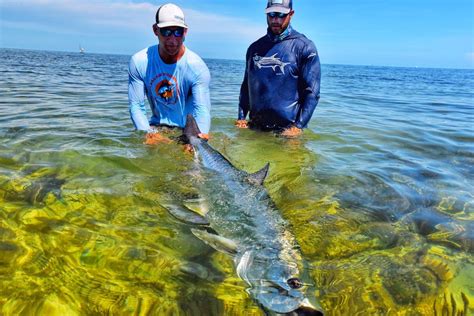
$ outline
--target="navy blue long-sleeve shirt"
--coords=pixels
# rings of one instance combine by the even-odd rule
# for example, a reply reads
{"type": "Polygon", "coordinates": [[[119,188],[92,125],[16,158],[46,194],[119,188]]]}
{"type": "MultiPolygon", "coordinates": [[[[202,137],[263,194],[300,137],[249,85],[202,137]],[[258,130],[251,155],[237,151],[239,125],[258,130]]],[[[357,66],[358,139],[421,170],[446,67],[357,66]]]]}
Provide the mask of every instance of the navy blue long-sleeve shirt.
{"type": "Polygon", "coordinates": [[[319,101],[321,72],[318,52],[313,42],[289,26],[285,36],[275,36],[269,29],[266,35],[255,42],[249,47],[246,56],[246,70],[240,93],[238,120],[246,119],[248,113],[252,125],[264,129],[271,129],[275,130],[282,129],[292,126],[303,128],[307,126],[319,101]]]}

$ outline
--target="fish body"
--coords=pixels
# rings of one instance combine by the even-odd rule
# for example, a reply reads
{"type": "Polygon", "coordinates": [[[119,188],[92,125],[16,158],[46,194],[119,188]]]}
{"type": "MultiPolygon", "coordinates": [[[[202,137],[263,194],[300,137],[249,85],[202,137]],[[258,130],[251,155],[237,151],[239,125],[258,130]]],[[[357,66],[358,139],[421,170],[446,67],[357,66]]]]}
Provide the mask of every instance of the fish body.
{"type": "Polygon", "coordinates": [[[257,303],[269,314],[306,315],[323,315],[315,298],[308,298],[309,288],[314,288],[305,270],[306,264],[301,255],[298,244],[288,228],[288,223],[284,220],[262,184],[269,170],[268,164],[258,172],[250,174],[233,166],[231,162],[208,144],[208,142],[198,137],[199,130],[193,117],[188,114],[185,135],[190,144],[194,147],[197,158],[205,168],[203,172],[207,177],[199,187],[208,203],[209,210],[205,216],[210,226],[217,234],[212,234],[204,230],[193,229],[194,235],[216,249],[229,254],[233,257],[237,275],[249,285],[248,292],[257,303]]]}

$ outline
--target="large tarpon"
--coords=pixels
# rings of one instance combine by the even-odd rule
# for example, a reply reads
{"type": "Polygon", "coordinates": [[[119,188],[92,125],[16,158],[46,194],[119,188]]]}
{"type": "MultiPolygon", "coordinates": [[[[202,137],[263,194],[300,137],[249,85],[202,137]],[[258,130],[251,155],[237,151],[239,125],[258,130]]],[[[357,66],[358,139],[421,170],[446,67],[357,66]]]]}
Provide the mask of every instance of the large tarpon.
{"type": "Polygon", "coordinates": [[[302,257],[295,239],[288,229],[287,223],[281,216],[262,184],[269,170],[269,164],[255,174],[249,174],[234,167],[224,156],[214,149],[204,140],[198,137],[199,129],[193,117],[188,115],[184,135],[195,150],[196,155],[205,168],[203,172],[209,176],[199,187],[208,204],[208,210],[203,219],[197,222],[202,225],[208,223],[212,229],[191,229],[194,235],[215,249],[230,254],[233,258],[238,276],[249,285],[248,292],[267,314],[308,315],[324,315],[314,295],[314,285],[307,274],[306,265],[302,257]]]}

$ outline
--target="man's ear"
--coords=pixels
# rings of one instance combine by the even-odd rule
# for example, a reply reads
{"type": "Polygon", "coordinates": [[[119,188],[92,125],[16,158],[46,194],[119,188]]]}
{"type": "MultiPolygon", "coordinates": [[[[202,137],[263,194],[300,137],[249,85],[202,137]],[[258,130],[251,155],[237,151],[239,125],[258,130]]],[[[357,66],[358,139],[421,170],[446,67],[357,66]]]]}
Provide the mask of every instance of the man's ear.
{"type": "Polygon", "coordinates": [[[187,33],[188,29],[186,28],[184,30],[183,37],[183,41],[184,43],[187,33]]]}
{"type": "Polygon", "coordinates": [[[156,23],[154,24],[153,25],[153,31],[156,36],[158,36],[159,30],[159,29],[156,23]]]}

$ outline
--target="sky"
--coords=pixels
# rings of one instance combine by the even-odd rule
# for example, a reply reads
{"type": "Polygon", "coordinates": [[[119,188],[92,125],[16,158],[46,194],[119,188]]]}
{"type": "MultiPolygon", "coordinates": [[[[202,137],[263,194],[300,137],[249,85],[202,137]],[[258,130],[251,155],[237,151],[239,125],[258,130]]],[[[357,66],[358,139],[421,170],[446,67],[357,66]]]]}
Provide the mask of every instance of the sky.
{"type": "MultiPolygon", "coordinates": [[[[316,43],[322,64],[366,65],[474,69],[474,0],[294,0],[295,15],[292,20],[293,27],[316,43]]],[[[156,10],[163,1],[127,0],[0,0],[0,44],[2,48],[13,48],[60,51],[79,51],[79,44],[89,53],[108,53],[129,55],[158,42],[152,31],[156,10]]],[[[243,60],[248,46],[266,33],[266,20],[264,12],[267,0],[174,0],[184,11],[189,29],[185,44],[204,58],[236,59],[243,60]]]]}

